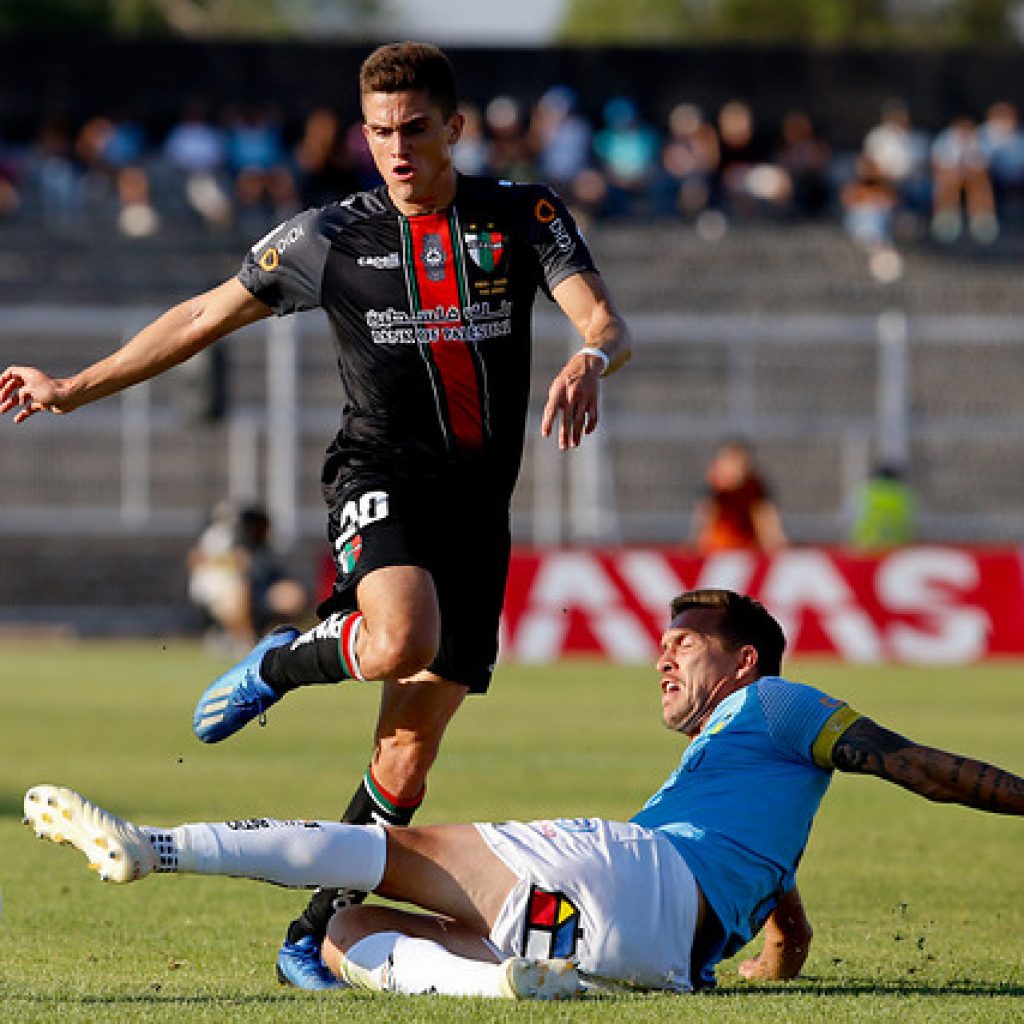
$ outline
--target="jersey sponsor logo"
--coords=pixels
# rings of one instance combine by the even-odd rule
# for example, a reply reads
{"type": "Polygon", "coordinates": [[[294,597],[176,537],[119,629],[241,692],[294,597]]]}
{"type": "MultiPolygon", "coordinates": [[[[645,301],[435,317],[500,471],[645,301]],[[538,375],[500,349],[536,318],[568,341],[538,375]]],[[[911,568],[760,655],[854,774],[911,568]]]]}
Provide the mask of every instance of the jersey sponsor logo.
{"type": "Polygon", "coordinates": [[[536,204],[534,210],[534,214],[537,220],[543,224],[549,224],[553,222],[557,216],[557,212],[553,204],[545,198],[541,198],[536,204]]]}
{"type": "Polygon", "coordinates": [[[346,502],[339,515],[338,535],[333,543],[339,558],[348,542],[353,539],[360,530],[387,517],[389,513],[389,497],[386,491],[379,490],[367,492],[346,502]]]}
{"type": "Polygon", "coordinates": [[[423,235],[420,256],[428,280],[432,282],[439,282],[445,280],[447,260],[444,244],[439,234],[427,232],[423,235]]]}
{"type": "Polygon", "coordinates": [[[579,910],[562,891],[549,891],[532,884],[527,904],[522,941],[522,955],[530,958],[543,959],[572,957],[576,952],[582,933],[579,910]]]}
{"type": "Polygon", "coordinates": [[[481,269],[488,273],[493,272],[501,262],[504,253],[505,237],[502,233],[489,227],[483,230],[478,230],[471,226],[464,236],[467,251],[472,261],[481,269]]]}
{"type": "MultiPolygon", "coordinates": [[[[259,266],[265,271],[270,272],[277,269],[280,264],[280,258],[287,249],[304,236],[304,227],[300,224],[292,226],[289,230],[265,249],[258,259],[259,266]]],[[[256,243],[258,248],[265,240],[261,239],[260,243],[256,243]]]]}
{"type": "Polygon", "coordinates": [[[383,255],[359,256],[357,259],[357,266],[378,270],[386,270],[399,269],[401,265],[400,253],[394,252],[383,255]]]}

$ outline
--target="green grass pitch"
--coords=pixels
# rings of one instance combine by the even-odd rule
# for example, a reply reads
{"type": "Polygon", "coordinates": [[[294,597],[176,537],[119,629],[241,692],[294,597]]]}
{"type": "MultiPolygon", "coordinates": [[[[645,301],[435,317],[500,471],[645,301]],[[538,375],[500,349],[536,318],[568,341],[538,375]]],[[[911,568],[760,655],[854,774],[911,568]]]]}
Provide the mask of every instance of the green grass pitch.
{"type": "MultiPolygon", "coordinates": [[[[734,963],[722,964],[717,994],[691,998],[646,995],[554,1005],[298,992],[278,987],[271,966],[284,926],[304,904],[305,895],[245,881],[171,876],[124,888],[100,885],[76,851],[44,845],[20,824],[22,792],[34,782],[70,784],[125,816],[150,824],[259,815],[337,817],[365,766],[377,695],[373,685],[312,688],[293,695],[271,712],[268,723],[211,748],[194,741],[189,727],[195,698],[225,663],[184,641],[86,644],[0,642],[4,702],[0,770],[0,1021],[395,1021],[506,1021],[659,1022],[1024,1021],[1024,821],[932,805],[876,780],[838,776],[825,800],[799,878],[817,932],[804,978],[793,984],[752,986],[737,978],[734,963]]],[[[489,698],[470,700],[453,725],[432,780],[421,822],[563,815],[629,816],[677,761],[682,743],[661,727],[654,671],[579,660],[546,668],[500,667],[489,698]]],[[[1024,774],[1024,665],[1009,663],[952,669],[854,667],[805,661],[790,666],[790,675],[842,695],[866,714],[922,742],[971,754],[1024,774]]]]}

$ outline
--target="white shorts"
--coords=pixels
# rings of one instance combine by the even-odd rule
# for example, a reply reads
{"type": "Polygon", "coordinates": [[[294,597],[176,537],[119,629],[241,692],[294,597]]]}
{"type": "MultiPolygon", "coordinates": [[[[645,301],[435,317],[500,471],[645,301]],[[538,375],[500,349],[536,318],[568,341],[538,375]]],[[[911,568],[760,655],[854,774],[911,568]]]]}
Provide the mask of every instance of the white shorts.
{"type": "Polygon", "coordinates": [[[490,848],[519,879],[506,900],[490,934],[490,939],[505,956],[572,957],[586,976],[648,988],[689,991],[691,950],[698,912],[697,885],[684,859],[662,834],[633,824],[590,818],[475,825],[490,848]]]}

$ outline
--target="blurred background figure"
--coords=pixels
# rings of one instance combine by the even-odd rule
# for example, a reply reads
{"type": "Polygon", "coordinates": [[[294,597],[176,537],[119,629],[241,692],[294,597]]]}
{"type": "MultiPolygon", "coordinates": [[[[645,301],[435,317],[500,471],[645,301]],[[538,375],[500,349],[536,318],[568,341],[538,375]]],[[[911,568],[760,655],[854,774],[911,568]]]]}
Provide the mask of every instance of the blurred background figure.
{"type": "Polygon", "coordinates": [[[643,217],[651,214],[650,195],[651,186],[657,175],[661,145],[660,136],[654,128],[641,119],[635,103],[631,99],[620,96],[607,101],[602,112],[604,125],[594,136],[594,149],[606,179],[608,188],[605,212],[610,217],[643,217]]]}
{"type": "Polygon", "coordinates": [[[913,126],[909,108],[902,99],[892,98],[883,103],[878,124],[869,130],[863,141],[861,153],[872,169],[871,173],[895,193],[897,204],[895,210],[895,227],[898,234],[917,235],[920,226],[930,219],[932,207],[929,153],[929,141],[926,134],[913,126]]]}
{"type": "Polygon", "coordinates": [[[301,619],[309,613],[309,600],[305,586],[288,576],[270,544],[270,517],[261,506],[251,506],[238,510],[231,502],[221,502],[214,508],[210,523],[200,536],[189,555],[189,598],[204,616],[212,631],[212,638],[227,644],[231,652],[248,649],[260,637],[276,625],[301,619]]]}
{"type": "Polygon", "coordinates": [[[856,159],[855,176],[844,184],[840,193],[843,223],[849,235],[867,254],[871,273],[880,282],[891,283],[902,275],[902,261],[895,247],[895,224],[899,198],[895,187],[879,169],[871,157],[863,153],[856,159]]]}
{"type": "Polygon", "coordinates": [[[1019,225],[1024,216],[1024,133],[1021,129],[1018,108],[1008,101],[998,101],[991,105],[978,131],[978,140],[986,160],[995,198],[997,216],[1000,222],[1012,222],[1019,225]]]}
{"type": "Polygon", "coordinates": [[[458,171],[464,174],[473,176],[484,175],[489,172],[488,146],[484,134],[482,113],[477,105],[464,101],[458,108],[464,119],[463,131],[453,150],[453,161],[458,171]]]}
{"type": "Polygon", "coordinates": [[[721,107],[718,117],[721,155],[716,190],[717,199],[733,221],[745,221],[765,217],[772,219],[779,214],[788,212],[792,199],[792,182],[788,173],[773,161],[773,155],[763,136],[756,129],[754,113],[748,102],[734,98],[721,107]]]}
{"type": "Polygon", "coordinates": [[[234,187],[238,222],[245,230],[258,231],[297,212],[299,203],[295,182],[276,117],[270,110],[250,104],[230,117],[227,130],[227,148],[230,172],[234,175],[234,187]]]}
{"type": "Polygon", "coordinates": [[[566,86],[559,85],[551,88],[542,95],[533,108],[529,129],[530,143],[536,154],[541,179],[547,182],[565,199],[569,199],[579,175],[592,166],[591,151],[593,131],[589,121],[577,112],[577,97],[575,91],[566,86]]]}
{"type": "Polygon", "coordinates": [[[180,119],[168,133],[163,146],[163,161],[171,170],[184,178],[184,196],[189,207],[207,224],[222,227],[229,224],[232,216],[231,201],[225,183],[227,168],[226,142],[223,131],[210,120],[205,102],[194,98],[185,105],[180,119]]]}
{"type": "Polygon", "coordinates": [[[657,191],[658,212],[665,215],[680,215],[689,220],[695,220],[710,207],[713,177],[718,167],[720,156],[718,136],[713,127],[706,122],[699,107],[690,103],[679,103],[672,108],[668,116],[667,135],[661,151],[661,171],[657,191]]]}
{"type": "Polygon", "coordinates": [[[341,198],[358,188],[358,178],[351,166],[340,121],[336,113],[328,108],[322,107],[311,111],[305,119],[303,133],[296,146],[293,154],[300,200],[302,207],[318,207],[341,198]]]}
{"type": "Polygon", "coordinates": [[[488,156],[489,173],[515,181],[533,181],[536,177],[536,168],[528,140],[522,104],[515,98],[508,95],[497,95],[484,108],[484,118],[486,133],[489,139],[488,156]]]}
{"type": "Polygon", "coordinates": [[[692,527],[694,543],[702,553],[736,549],[749,549],[769,552],[777,550],[787,543],[779,513],[766,483],[755,466],[752,450],[744,440],[730,438],[720,445],[707,470],[705,493],[695,506],[692,527]]]}
{"type": "Polygon", "coordinates": [[[864,482],[857,496],[850,533],[850,543],[855,547],[867,551],[891,548],[910,543],[915,537],[915,500],[913,492],[905,477],[902,467],[892,463],[878,463],[864,482]]]}
{"type": "Polygon", "coordinates": [[[784,115],[775,156],[776,165],[788,175],[791,192],[791,212],[800,219],[814,219],[827,211],[831,196],[829,169],[832,157],[830,148],[818,133],[809,115],[801,110],[790,110],[784,115]]]}
{"type": "Polygon", "coordinates": [[[999,229],[992,186],[988,171],[988,161],[980,140],[975,122],[970,117],[959,116],[935,137],[931,152],[934,184],[932,234],[940,242],[951,243],[961,236],[965,212],[970,235],[977,242],[988,245],[997,238],[999,229]]]}

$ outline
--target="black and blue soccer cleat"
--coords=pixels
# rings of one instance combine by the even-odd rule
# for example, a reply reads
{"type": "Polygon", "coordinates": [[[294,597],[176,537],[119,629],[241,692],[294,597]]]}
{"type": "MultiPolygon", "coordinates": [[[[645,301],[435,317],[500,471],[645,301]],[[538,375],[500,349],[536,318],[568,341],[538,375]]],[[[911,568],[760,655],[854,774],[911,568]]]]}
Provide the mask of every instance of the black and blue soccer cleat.
{"type": "Polygon", "coordinates": [[[193,718],[193,731],[200,740],[207,743],[218,742],[234,734],[255,718],[260,717],[281,698],[260,676],[260,666],[264,656],[268,651],[291,643],[301,634],[291,626],[276,629],[261,640],[244,659],[221,676],[207,688],[198,701],[193,718]]]}
{"type": "Polygon", "coordinates": [[[280,948],[276,963],[278,981],[305,990],[321,990],[348,987],[330,972],[321,958],[321,942],[312,935],[305,935],[295,941],[285,941],[280,948]]]}

